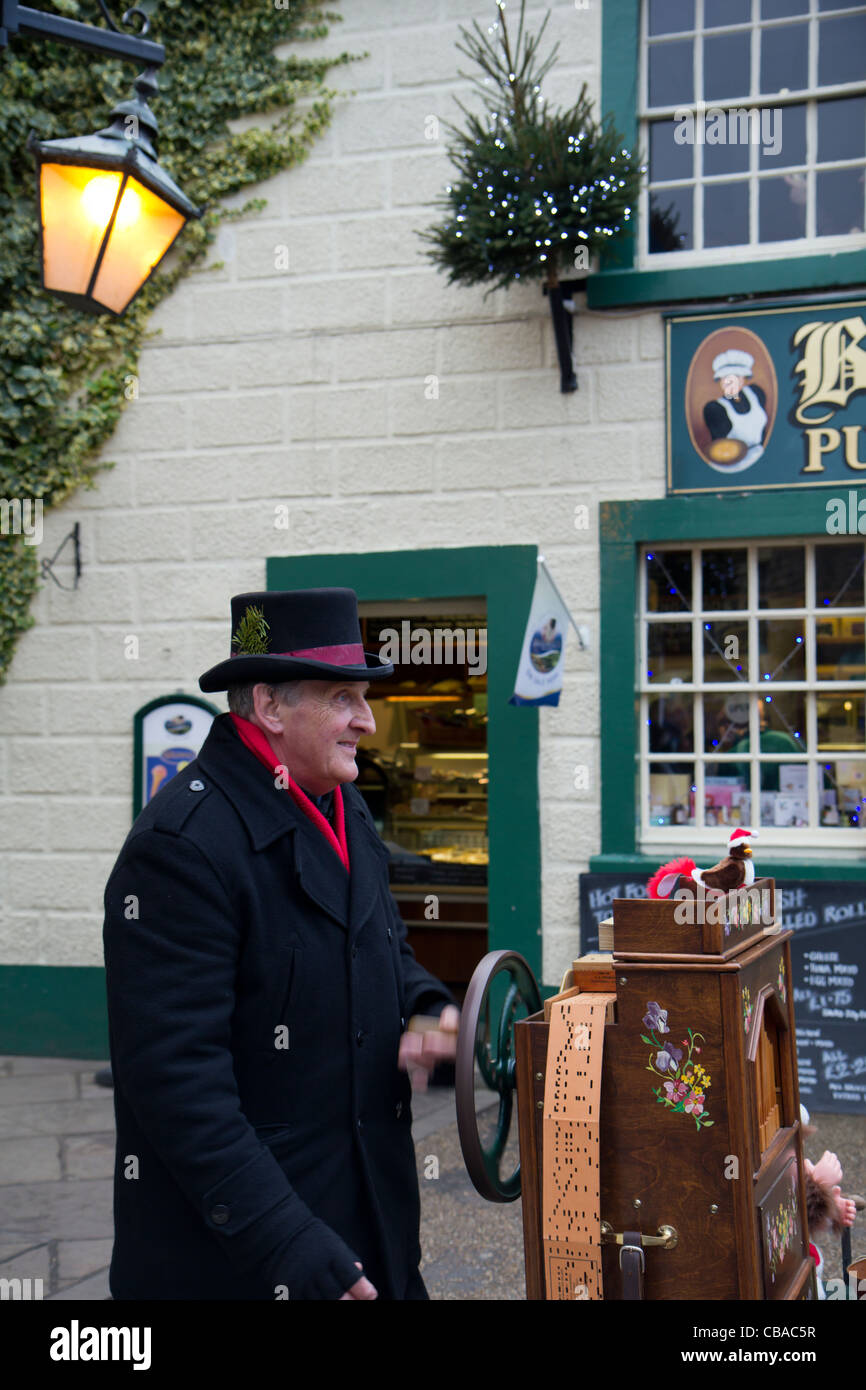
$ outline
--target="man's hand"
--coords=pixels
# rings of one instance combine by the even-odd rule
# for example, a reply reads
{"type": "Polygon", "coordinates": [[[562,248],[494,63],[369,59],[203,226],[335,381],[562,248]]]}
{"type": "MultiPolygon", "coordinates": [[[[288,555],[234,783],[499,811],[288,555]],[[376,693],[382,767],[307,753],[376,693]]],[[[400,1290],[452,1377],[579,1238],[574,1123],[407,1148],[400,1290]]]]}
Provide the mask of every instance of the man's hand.
{"type": "Polygon", "coordinates": [[[439,1019],[416,1016],[409,1020],[408,1028],[401,1038],[398,1055],[398,1064],[401,1069],[408,1071],[413,1088],[421,1091],[426,1090],[430,1074],[438,1062],[455,1059],[460,1016],[459,1011],[454,1005],[446,1005],[439,1019]]]}
{"type": "MultiPolygon", "coordinates": [[[[370,1281],[363,1276],[346,1292],[342,1295],[338,1301],[358,1301],[375,1300],[378,1296],[377,1291],[370,1281]]],[[[357,1268],[362,1270],[362,1265],[356,1261],[357,1268]]]]}

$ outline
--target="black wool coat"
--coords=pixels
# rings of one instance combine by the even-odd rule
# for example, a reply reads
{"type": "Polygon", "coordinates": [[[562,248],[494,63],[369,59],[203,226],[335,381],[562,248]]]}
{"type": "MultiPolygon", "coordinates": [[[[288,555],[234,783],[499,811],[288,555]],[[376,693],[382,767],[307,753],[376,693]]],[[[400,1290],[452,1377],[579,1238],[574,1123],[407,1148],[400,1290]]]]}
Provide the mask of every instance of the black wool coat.
{"type": "Polygon", "coordinates": [[[357,1260],[384,1299],[426,1297],[419,1273],[419,1191],[412,1140],[409,1080],[397,1067],[398,1043],[407,1019],[416,1012],[438,1014],[452,996],[415,959],[388,886],[387,854],[362,797],[351,784],[342,787],[351,873],[347,875],[332,847],[239,738],[229,715],[217,716],[198,758],[174,777],[141,812],[129,834],[106,886],[104,939],[117,1138],[114,1196],[115,1238],[109,1285],[116,1299],[336,1299],[358,1279],[357,1260]]]}

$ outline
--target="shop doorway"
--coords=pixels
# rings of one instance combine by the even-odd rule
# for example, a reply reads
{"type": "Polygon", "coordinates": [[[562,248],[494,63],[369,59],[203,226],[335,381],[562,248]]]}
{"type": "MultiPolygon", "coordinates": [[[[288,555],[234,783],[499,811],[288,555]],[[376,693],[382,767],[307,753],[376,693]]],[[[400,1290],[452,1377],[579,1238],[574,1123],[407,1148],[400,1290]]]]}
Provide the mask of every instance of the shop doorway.
{"type": "Polygon", "coordinates": [[[380,650],[382,628],[391,627],[400,645],[395,656],[403,658],[404,623],[408,626],[408,660],[395,660],[396,679],[370,687],[378,733],[364,741],[359,785],[384,838],[400,849],[391,856],[392,888],[418,958],[462,997],[475,964],[489,950],[518,950],[541,979],[541,861],[538,768],[538,710],[509,704],[537,572],[537,548],[529,544],[276,557],[267,561],[267,586],[273,590],[345,585],[357,592],[368,650],[380,650]],[[448,653],[446,631],[462,628],[486,628],[486,667],[478,645],[448,653]],[[431,631],[430,648],[413,661],[412,626],[431,631]],[[438,663],[431,629],[442,629],[438,663]]]}
{"type": "Polygon", "coordinates": [[[357,784],[389,850],[391,887],[417,959],[449,987],[461,1003],[473,969],[488,947],[488,807],[487,608],[485,596],[462,596],[458,598],[360,603],[364,648],[390,658],[396,667],[393,681],[371,686],[368,694],[378,732],[365,741],[357,784]]]}

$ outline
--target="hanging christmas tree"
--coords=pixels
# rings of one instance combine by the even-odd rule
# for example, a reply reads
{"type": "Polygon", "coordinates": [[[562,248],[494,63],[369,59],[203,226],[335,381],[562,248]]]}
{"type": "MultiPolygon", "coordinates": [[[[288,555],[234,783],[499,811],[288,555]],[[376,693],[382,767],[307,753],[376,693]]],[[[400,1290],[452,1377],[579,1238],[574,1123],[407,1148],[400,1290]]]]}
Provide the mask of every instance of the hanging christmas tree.
{"type": "MultiPolygon", "coordinates": [[[[554,292],[562,279],[588,270],[591,257],[629,229],[642,173],[639,159],[629,151],[609,121],[596,121],[585,83],[574,105],[566,110],[550,107],[541,96],[541,82],[557,59],[558,43],[543,62],[537,55],[549,14],[535,36],[525,33],[523,0],[514,44],[507,28],[504,0],[497,0],[498,18],[485,33],[476,22],[461,31],[463,42],[456,45],[482,72],[466,75],[483,97],[484,110],[476,115],[457,102],[467,121],[464,130],[448,125],[453,139],[448,152],[459,174],[442,198],[443,220],[421,235],[431,244],[430,256],[452,281],[472,285],[489,281],[491,290],[520,279],[539,278],[554,292]]],[[[554,323],[561,295],[551,294],[554,323]]]]}

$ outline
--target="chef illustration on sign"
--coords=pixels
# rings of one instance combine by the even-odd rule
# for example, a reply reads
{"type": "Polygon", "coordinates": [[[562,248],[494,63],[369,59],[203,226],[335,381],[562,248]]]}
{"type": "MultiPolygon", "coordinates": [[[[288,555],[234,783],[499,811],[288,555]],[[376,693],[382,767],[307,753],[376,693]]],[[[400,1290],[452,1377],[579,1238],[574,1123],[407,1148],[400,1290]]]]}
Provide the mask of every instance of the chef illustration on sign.
{"type": "Polygon", "coordinates": [[[753,376],[755,358],[749,353],[736,347],[722,352],[712,360],[713,378],[720,383],[722,395],[706,404],[703,411],[704,422],[712,437],[708,452],[711,465],[726,473],[746,470],[762,456],[768,419],[765,392],[758,385],[748,385],[747,380],[753,376]]]}

